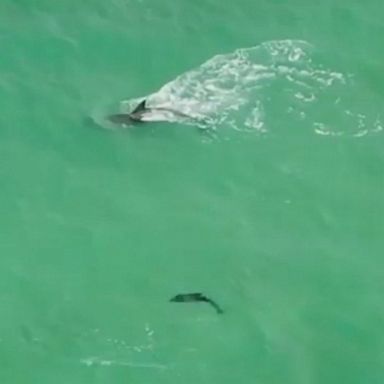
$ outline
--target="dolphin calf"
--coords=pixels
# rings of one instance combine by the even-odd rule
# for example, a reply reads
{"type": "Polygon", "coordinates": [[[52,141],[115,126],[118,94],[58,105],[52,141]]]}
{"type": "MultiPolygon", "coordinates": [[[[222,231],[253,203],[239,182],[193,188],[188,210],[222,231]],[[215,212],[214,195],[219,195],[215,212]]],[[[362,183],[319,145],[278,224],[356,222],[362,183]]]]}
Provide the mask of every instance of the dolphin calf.
{"type": "Polygon", "coordinates": [[[114,114],[107,116],[107,120],[115,124],[126,125],[131,125],[137,123],[160,121],[172,121],[172,118],[193,119],[193,117],[188,115],[184,113],[170,108],[160,107],[147,107],[147,99],[143,99],[130,113],[122,113],[114,114]]]}
{"type": "Polygon", "coordinates": [[[222,314],[224,312],[222,309],[216,302],[200,293],[188,293],[186,294],[179,294],[170,299],[171,302],[181,302],[185,303],[198,302],[204,302],[208,303],[215,308],[215,309],[218,314],[222,314]]]}

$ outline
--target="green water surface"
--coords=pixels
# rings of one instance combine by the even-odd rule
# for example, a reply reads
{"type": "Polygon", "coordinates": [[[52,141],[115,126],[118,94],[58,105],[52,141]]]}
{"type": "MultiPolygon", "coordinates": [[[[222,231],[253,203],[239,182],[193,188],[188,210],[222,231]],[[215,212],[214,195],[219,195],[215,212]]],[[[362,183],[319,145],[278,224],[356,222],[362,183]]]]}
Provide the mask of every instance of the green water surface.
{"type": "MultiPolygon", "coordinates": [[[[1,0],[0,11],[0,383],[5,384],[149,383],[382,384],[384,379],[383,293],[384,157],[380,115],[384,99],[382,2],[374,0],[309,1],[193,0],[117,0],[103,1],[1,0]],[[349,126],[339,126],[342,135],[325,135],[281,121],[261,135],[234,130],[209,140],[190,125],[159,123],[132,130],[107,130],[89,123],[85,117],[120,99],[144,95],[217,54],[280,39],[303,39],[314,46],[323,63],[354,79],[355,112],[364,111],[364,122],[378,119],[376,129],[368,124],[361,135],[350,134],[349,126]],[[226,312],[221,316],[205,304],[175,304],[167,301],[178,292],[203,292],[218,301],[226,312]]],[[[330,118],[328,109],[319,105],[318,115],[330,118]]],[[[272,105],[277,110],[285,110],[290,105],[272,105]]]]}

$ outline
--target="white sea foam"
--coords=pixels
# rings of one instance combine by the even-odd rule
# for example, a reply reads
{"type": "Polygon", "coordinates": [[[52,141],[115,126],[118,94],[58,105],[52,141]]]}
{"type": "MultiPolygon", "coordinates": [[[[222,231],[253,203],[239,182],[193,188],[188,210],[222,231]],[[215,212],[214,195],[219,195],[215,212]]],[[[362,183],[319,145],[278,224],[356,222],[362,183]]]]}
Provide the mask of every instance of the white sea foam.
{"type": "MultiPolygon", "coordinates": [[[[348,97],[353,86],[351,76],[329,69],[314,61],[312,57],[314,49],[309,43],[299,40],[268,41],[256,47],[238,49],[232,53],[215,56],[200,66],[181,75],[166,84],[157,91],[146,96],[148,106],[155,109],[144,118],[148,121],[169,121],[202,126],[208,128],[231,127],[237,130],[253,131],[257,133],[264,134],[280,125],[293,126],[299,125],[315,133],[322,135],[342,135],[347,126],[350,134],[361,136],[370,131],[378,131],[382,125],[378,115],[372,121],[362,112],[345,113],[348,108],[348,97]]],[[[123,111],[130,111],[143,97],[124,101],[120,104],[123,111]]]]}
{"type": "Polygon", "coordinates": [[[98,357],[91,356],[80,360],[81,363],[89,367],[94,366],[103,366],[107,367],[114,366],[123,366],[133,368],[156,369],[164,370],[168,368],[167,365],[157,363],[143,362],[135,362],[118,360],[114,360],[98,357]]]}

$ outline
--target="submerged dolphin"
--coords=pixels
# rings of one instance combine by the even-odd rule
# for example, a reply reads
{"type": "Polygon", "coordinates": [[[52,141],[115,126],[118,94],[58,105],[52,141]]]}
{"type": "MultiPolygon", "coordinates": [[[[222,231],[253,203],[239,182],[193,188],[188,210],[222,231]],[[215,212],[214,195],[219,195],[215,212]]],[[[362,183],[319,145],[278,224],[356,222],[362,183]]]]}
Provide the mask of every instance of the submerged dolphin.
{"type": "Polygon", "coordinates": [[[146,103],[146,99],[144,99],[129,113],[125,113],[113,114],[106,117],[111,122],[116,124],[127,125],[131,125],[137,123],[152,121],[159,121],[164,120],[165,117],[158,119],[152,117],[152,119],[148,118],[156,112],[162,112],[167,113],[171,115],[186,119],[192,117],[183,113],[169,108],[155,107],[147,107],[146,103]]]}
{"type": "Polygon", "coordinates": [[[199,302],[205,302],[213,306],[218,314],[222,314],[224,312],[222,308],[213,300],[207,297],[201,293],[188,293],[184,294],[179,294],[170,299],[171,302],[180,302],[184,303],[199,302]]]}

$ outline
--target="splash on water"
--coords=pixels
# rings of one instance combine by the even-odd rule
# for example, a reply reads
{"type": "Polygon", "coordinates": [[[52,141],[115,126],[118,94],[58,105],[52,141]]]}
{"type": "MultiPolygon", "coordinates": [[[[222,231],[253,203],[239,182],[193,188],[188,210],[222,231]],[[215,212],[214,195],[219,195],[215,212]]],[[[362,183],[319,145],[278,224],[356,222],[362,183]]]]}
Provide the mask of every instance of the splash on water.
{"type": "Polygon", "coordinates": [[[98,340],[103,344],[104,355],[102,356],[91,355],[80,359],[80,363],[89,367],[117,367],[137,368],[148,369],[153,369],[162,370],[169,369],[171,365],[156,361],[155,354],[154,356],[155,343],[154,330],[151,328],[149,323],[146,323],[144,327],[145,339],[140,344],[132,343],[124,339],[112,337],[106,337],[99,329],[95,329],[88,331],[83,335],[93,341],[98,340]]]}
{"type": "MultiPolygon", "coordinates": [[[[232,53],[215,56],[197,68],[183,74],[166,84],[156,92],[147,96],[147,106],[155,109],[146,117],[147,121],[167,121],[184,123],[212,129],[230,127],[237,130],[254,132],[262,134],[292,126],[321,135],[338,135],[346,133],[360,136],[383,129],[379,116],[369,117],[365,114],[351,109],[350,95],[353,90],[353,77],[324,67],[313,60],[314,47],[304,41],[296,40],[268,41],[256,47],[239,49],[232,53]]],[[[121,111],[130,111],[143,97],[122,101],[121,111]]]]}
{"type": "Polygon", "coordinates": [[[94,366],[103,366],[107,367],[116,366],[123,366],[131,368],[157,369],[167,369],[168,367],[167,365],[155,363],[132,362],[130,361],[114,360],[98,357],[89,357],[81,359],[81,363],[89,367],[94,366]]]}

